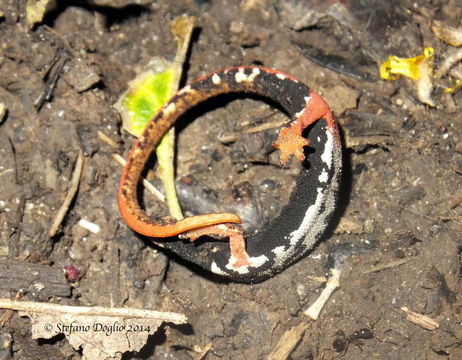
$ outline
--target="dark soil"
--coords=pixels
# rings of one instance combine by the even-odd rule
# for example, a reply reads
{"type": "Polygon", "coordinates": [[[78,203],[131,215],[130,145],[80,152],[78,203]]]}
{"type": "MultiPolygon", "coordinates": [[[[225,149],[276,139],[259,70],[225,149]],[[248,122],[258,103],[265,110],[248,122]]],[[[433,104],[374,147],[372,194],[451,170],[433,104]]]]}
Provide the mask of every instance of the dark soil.
{"type": "MultiPolygon", "coordinates": [[[[201,0],[157,1],[115,9],[99,3],[63,2],[32,30],[25,22],[25,1],[0,0],[0,100],[8,109],[0,124],[0,250],[5,259],[44,264],[60,269],[69,264],[81,270],[81,278],[68,299],[27,292],[22,300],[38,300],[77,305],[120,306],[182,312],[188,316],[189,326],[165,327],[137,354],[125,355],[124,359],[194,359],[194,349],[213,343],[205,359],[266,359],[285,332],[303,321],[311,324],[290,359],[462,359],[461,271],[462,227],[462,140],[461,91],[445,96],[438,84],[433,94],[437,107],[427,107],[417,100],[413,83],[404,79],[387,82],[378,79],[378,65],[391,54],[410,57],[420,54],[424,46],[434,46],[439,61],[451,49],[431,32],[431,21],[436,18],[452,26],[461,26],[462,8],[456,1],[402,1],[402,13],[391,2],[384,15],[379,10],[381,1],[356,2],[348,8],[358,21],[346,25],[327,15],[303,26],[296,21],[311,8],[317,15],[335,2],[308,1],[232,0],[207,1],[201,0]],[[135,140],[121,129],[120,116],[112,106],[138,71],[155,55],[172,60],[177,49],[169,25],[174,17],[186,13],[197,17],[197,26],[185,70],[184,83],[217,69],[235,65],[260,64],[293,75],[324,96],[332,106],[342,130],[344,142],[344,176],[338,214],[333,222],[338,228],[307,257],[270,280],[254,285],[221,283],[167,255],[129,229],[121,219],[116,202],[116,191],[121,169],[111,156],[116,152],[125,156],[135,140]],[[79,150],[85,154],[85,165],[78,194],[57,236],[49,239],[48,232],[58,208],[63,202],[79,150]],[[337,257],[344,256],[340,288],[330,298],[317,321],[310,321],[303,313],[324,288],[323,280],[337,257]],[[405,319],[404,306],[439,322],[439,329],[427,331],[405,319]],[[338,347],[341,329],[346,336],[366,327],[375,335],[347,348],[338,347]],[[77,223],[82,217],[102,227],[98,234],[89,233],[77,223]],[[311,47],[322,50],[319,65],[305,56],[311,47]],[[99,138],[99,131],[116,141],[116,149],[99,138]]],[[[238,208],[252,229],[259,228],[278,212],[290,194],[297,166],[279,169],[277,153],[269,151],[277,130],[243,136],[231,144],[220,143],[217,138],[268,121],[284,120],[284,114],[258,99],[229,99],[208,106],[198,113],[194,122],[182,122],[178,140],[178,174],[180,190],[185,212],[196,213],[238,208]]],[[[13,338],[11,359],[78,359],[82,357],[61,337],[41,343],[31,339],[29,319],[16,316],[2,330],[13,338]]],[[[149,212],[165,211],[150,195],[144,197],[149,212]]],[[[1,297],[13,298],[16,293],[2,289],[1,297]]]]}

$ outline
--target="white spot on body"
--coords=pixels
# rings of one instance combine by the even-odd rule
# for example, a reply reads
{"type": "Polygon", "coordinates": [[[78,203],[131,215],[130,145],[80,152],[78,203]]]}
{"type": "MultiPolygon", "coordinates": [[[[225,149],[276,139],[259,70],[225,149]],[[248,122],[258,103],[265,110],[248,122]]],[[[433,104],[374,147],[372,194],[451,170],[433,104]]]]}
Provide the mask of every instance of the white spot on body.
{"type": "Polygon", "coordinates": [[[213,261],[211,265],[211,271],[216,274],[224,276],[228,275],[225,273],[227,272],[225,272],[219,268],[217,264],[213,261]]]}
{"type": "Polygon", "coordinates": [[[239,68],[238,72],[236,72],[235,76],[235,80],[237,83],[246,82],[253,82],[254,80],[261,72],[259,68],[253,68],[253,69],[250,75],[247,76],[244,71],[245,71],[245,68],[239,68]]]}
{"type": "Polygon", "coordinates": [[[232,255],[229,262],[226,266],[226,267],[228,270],[232,270],[240,274],[247,274],[249,271],[248,266],[239,266],[235,267],[234,265],[237,261],[238,260],[234,257],[232,255]]]}
{"type": "Polygon", "coordinates": [[[238,72],[236,72],[235,77],[235,81],[238,83],[242,83],[240,82],[246,81],[247,77],[244,72],[244,68],[240,68],[238,72]]]}
{"type": "Polygon", "coordinates": [[[212,80],[213,84],[218,85],[221,83],[221,79],[219,75],[215,73],[214,75],[213,73],[212,80]]]}
{"type": "Polygon", "coordinates": [[[285,250],[285,246],[281,245],[283,246],[278,246],[273,249],[272,250],[273,253],[277,256],[284,252],[285,250]]]}
{"type": "MultiPolygon", "coordinates": [[[[271,250],[275,255],[275,257],[274,262],[277,264],[284,262],[285,258],[287,257],[286,252],[287,254],[287,250],[285,246],[278,246],[271,250]]],[[[284,237],[285,239],[288,237],[284,237]]]]}
{"type": "Polygon", "coordinates": [[[305,107],[308,106],[309,102],[310,102],[311,98],[310,96],[306,96],[304,97],[305,103],[305,107]]]}
{"type": "Polygon", "coordinates": [[[261,72],[259,68],[254,68],[248,78],[248,81],[253,82],[254,80],[261,72]]]}
{"type": "Polygon", "coordinates": [[[324,150],[321,156],[321,159],[328,167],[330,169],[332,165],[332,161],[334,146],[334,138],[333,134],[329,131],[326,131],[327,139],[326,141],[324,150]]]}
{"type": "Polygon", "coordinates": [[[176,105],[174,103],[170,103],[165,107],[164,111],[163,111],[166,116],[168,116],[173,112],[175,111],[176,105]]]}
{"type": "Polygon", "coordinates": [[[301,238],[303,238],[308,231],[311,226],[318,220],[317,217],[320,212],[320,209],[324,201],[324,193],[322,188],[317,188],[317,193],[316,200],[314,204],[308,207],[302,222],[298,229],[291,232],[290,235],[290,245],[294,246],[298,243],[301,238]]]}
{"type": "Polygon", "coordinates": [[[304,113],[305,112],[305,108],[303,108],[303,109],[295,114],[295,118],[297,119],[301,117],[304,113]]]}
{"type": "Polygon", "coordinates": [[[257,257],[250,257],[251,267],[259,267],[263,265],[268,259],[265,255],[261,255],[257,257]]]}
{"type": "Polygon", "coordinates": [[[285,80],[286,78],[286,77],[284,74],[280,73],[276,73],[276,77],[281,80],[285,80]]]}
{"type": "Polygon", "coordinates": [[[240,266],[236,267],[235,264],[238,260],[234,257],[232,255],[229,261],[229,262],[226,266],[227,269],[234,271],[240,274],[247,274],[249,271],[249,267],[253,268],[257,268],[261,266],[268,261],[268,259],[265,255],[261,255],[257,257],[249,257],[248,259],[250,263],[250,265],[246,266],[240,266]]]}
{"type": "Polygon", "coordinates": [[[328,180],[328,174],[326,170],[324,168],[323,170],[319,176],[318,179],[318,181],[322,183],[326,183],[328,180]]]}
{"type": "MultiPolygon", "coordinates": [[[[243,266],[235,267],[234,265],[237,261],[236,257],[231,256],[229,262],[226,266],[227,269],[236,272],[240,274],[246,274],[249,272],[249,268],[257,268],[261,266],[269,260],[265,255],[261,255],[257,257],[249,257],[250,266],[243,266]]],[[[226,276],[228,273],[220,268],[214,260],[211,265],[211,271],[216,274],[226,276]]]]}
{"type": "Polygon", "coordinates": [[[183,95],[189,92],[191,88],[191,87],[192,86],[188,85],[184,87],[180,90],[179,90],[178,94],[181,95],[183,95]]]}

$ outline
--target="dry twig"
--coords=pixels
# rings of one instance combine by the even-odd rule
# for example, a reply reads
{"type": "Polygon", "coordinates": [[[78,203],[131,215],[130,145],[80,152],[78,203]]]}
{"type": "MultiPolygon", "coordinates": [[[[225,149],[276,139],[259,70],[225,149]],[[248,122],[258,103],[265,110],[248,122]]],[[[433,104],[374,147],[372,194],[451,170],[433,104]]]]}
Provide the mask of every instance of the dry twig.
{"type": "Polygon", "coordinates": [[[363,274],[367,274],[371,273],[376,272],[394,267],[407,263],[414,260],[416,258],[410,257],[408,258],[400,259],[395,261],[389,262],[391,263],[382,264],[375,266],[370,269],[363,272],[363,274]]]}
{"type": "Polygon", "coordinates": [[[63,203],[57,214],[49,231],[49,236],[51,237],[55,236],[64,218],[67,213],[72,202],[78,190],[84,163],[84,159],[83,152],[80,150],[71,180],[70,184],[71,184],[67,194],[63,203]]]}
{"type": "Polygon", "coordinates": [[[194,360],[201,360],[206,356],[208,352],[212,347],[212,342],[211,342],[206,345],[205,346],[194,358],[194,360]]]}
{"type": "Polygon", "coordinates": [[[331,295],[340,285],[340,278],[341,270],[334,268],[331,271],[332,276],[328,280],[325,287],[318,298],[304,313],[308,317],[313,320],[317,320],[321,311],[325,304],[328,300],[331,295]]]}
{"type": "Polygon", "coordinates": [[[162,312],[142,309],[124,308],[91,307],[71,306],[48,303],[17,301],[4,298],[0,300],[0,308],[29,312],[48,314],[55,315],[60,314],[73,315],[98,316],[132,318],[137,318],[157,320],[172,322],[179,324],[183,324],[187,322],[187,319],[185,315],[180,313],[166,312],[162,312]]]}
{"type": "Polygon", "coordinates": [[[265,123],[240,132],[220,137],[219,141],[225,144],[234,142],[238,139],[240,135],[245,134],[249,134],[259,132],[270,129],[274,128],[278,128],[282,126],[286,121],[274,121],[276,122],[265,123]]]}
{"type": "MultiPolygon", "coordinates": [[[[160,201],[165,202],[165,197],[157,188],[144,178],[142,178],[142,182],[146,189],[152,194],[160,201]]],[[[125,159],[124,159],[118,154],[113,154],[113,157],[116,162],[123,167],[126,163],[125,159]]]]}
{"type": "Polygon", "coordinates": [[[99,130],[97,130],[97,134],[100,139],[101,140],[110,146],[114,148],[118,148],[118,144],[110,137],[103,132],[99,130]]]}
{"type": "Polygon", "coordinates": [[[284,333],[275,348],[269,356],[267,360],[286,360],[290,355],[302,338],[305,332],[310,325],[309,323],[303,322],[297,326],[292,328],[284,333]]]}
{"type": "Polygon", "coordinates": [[[402,307],[401,310],[405,312],[407,316],[406,319],[424,329],[432,331],[438,329],[439,327],[439,323],[427,316],[422,314],[420,314],[410,310],[406,307],[402,307]]]}

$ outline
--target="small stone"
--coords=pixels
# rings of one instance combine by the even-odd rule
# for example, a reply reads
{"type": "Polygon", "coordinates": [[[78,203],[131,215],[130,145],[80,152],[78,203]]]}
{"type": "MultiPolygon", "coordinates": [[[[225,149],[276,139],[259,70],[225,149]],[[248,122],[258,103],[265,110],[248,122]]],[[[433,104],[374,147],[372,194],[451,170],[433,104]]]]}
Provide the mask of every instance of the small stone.
{"type": "Polygon", "coordinates": [[[83,63],[82,59],[77,59],[72,61],[64,78],[77,92],[83,92],[91,88],[101,81],[101,78],[99,68],[94,64],[88,65],[83,63]]]}

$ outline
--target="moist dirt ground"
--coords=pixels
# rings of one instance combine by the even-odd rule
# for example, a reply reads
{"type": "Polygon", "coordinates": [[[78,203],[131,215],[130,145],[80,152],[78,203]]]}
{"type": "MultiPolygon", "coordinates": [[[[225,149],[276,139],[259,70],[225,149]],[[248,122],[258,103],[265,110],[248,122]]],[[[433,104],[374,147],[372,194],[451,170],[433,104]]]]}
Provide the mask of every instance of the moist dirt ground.
{"type": "MultiPolygon", "coordinates": [[[[419,1],[384,2],[326,1],[215,0],[61,2],[31,29],[25,19],[26,1],[0,0],[0,101],[7,109],[0,121],[0,244],[2,259],[46,265],[59,271],[68,264],[80,270],[80,277],[68,297],[24,291],[21,299],[73,305],[141,308],[180,312],[188,316],[188,326],[164,325],[138,353],[124,354],[123,359],[196,359],[202,348],[212,344],[204,359],[268,359],[284,333],[305,321],[309,326],[291,353],[289,359],[462,359],[461,269],[462,229],[462,92],[444,93],[452,80],[445,74],[433,88],[434,107],[419,102],[413,80],[383,81],[378,76],[379,65],[391,54],[409,58],[421,54],[425,46],[435,48],[437,66],[455,49],[434,35],[430,27],[434,19],[456,28],[461,25],[462,7],[457,1],[419,1]],[[111,156],[116,153],[126,156],[135,139],[122,129],[120,116],[113,106],[135,75],[156,55],[172,61],[177,48],[169,27],[172,20],[183,13],[197,17],[196,26],[184,70],[183,85],[214,70],[237,65],[265,65],[290,74],[320,93],[331,104],[342,132],[344,147],[344,170],[338,209],[329,234],[303,259],[268,281],[252,285],[221,282],[158,249],[150,240],[136,235],[122,220],[117,207],[116,194],[121,169],[111,156]],[[48,231],[66,195],[79,150],[86,158],[78,192],[56,236],[49,238],[48,231]],[[340,288],[333,293],[316,321],[308,320],[303,311],[318,298],[333,265],[341,262],[340,288]],[[440,326],[429,331],[408,320],[402,306],[430,318],[440,326]],[[78,224],[82,218],[100,226],[100,232],[94,234],[78,224]],[[355,336],[360,329],[366,329],[371,336],[355,336]],[[101,133],[113,140],[112,145],[101,137],[101,133]]],[[[177,173],[180,198],[187,215],[222,210],[239,211],[251,231],[266,226],[287,200],[297,174],[297,163],[281,170],[277,153],[270,150],[277,128],[244,135],[246,128],[286,118],[277,109],[259,99],[231,98],[208,104],[178,126],[177,173]],[[220,138],[234,134],[237,141],[223,143],[220,138]]],[[[1,359],[81,359],[81,352],[74,350],[62,335],[46,341],[32,339],[29,319],[13,314],[0,331],[11,340],[1,359]]],[[[145,207],[153,214],[167,214],[167,209],[148,194],[144,194],[145,207]]],[[[20,289],[1,289],[1,297],[14,298],[20,289]]],[[[161,187],[157,177],[151,181],[161,187]]]]}

